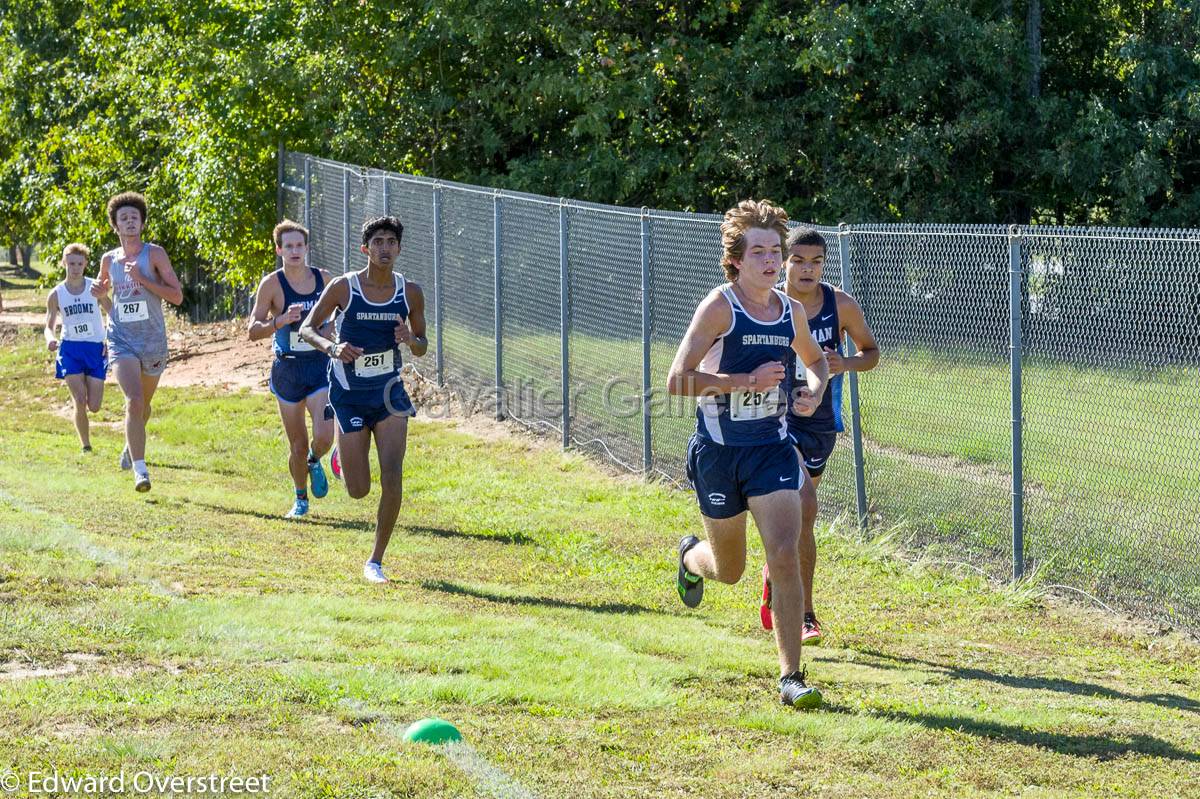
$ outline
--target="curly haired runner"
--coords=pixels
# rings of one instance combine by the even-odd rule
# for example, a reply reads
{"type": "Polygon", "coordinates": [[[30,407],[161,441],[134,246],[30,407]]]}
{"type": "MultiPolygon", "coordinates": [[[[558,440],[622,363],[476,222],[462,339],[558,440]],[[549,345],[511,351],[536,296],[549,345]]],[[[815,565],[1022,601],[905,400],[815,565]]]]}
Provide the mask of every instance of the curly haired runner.
{"type": "Polygon", "coordinates": [[[143,241],[142,236],[147,218],[146,198],[134,191],[112,196],[107,205],[108,220],[121,241],[119,247],[104,254],[101,258],[98,283],[105,298],[111,286],[113,293],[113,311],[108,320],[108,338],[109,358],[126,401],[126,444],[121,456],[121,469],[133,469],[136,491],[145,492],[151,489],[149,473],[145,462],[146,426],[151,414],[151,402],[168,360],[168,345],[162,301],[178,306],[183,302],[182,288],[165,250],[158,245],[143,241]]]}
{"type": "Polygon", "coordinates": [[[798,541],[802,512],[800,461],[787,435],[786,413],[790,405],[797,414],[810,414],[817,409],[827,380],[827,364],[819,346],[803,326],[804,308],[774,288],[781,276],[787,214],[767,201],[746,200],[726,212],[721,228],[723,248],[722,266],[729,282],[713,290],[699,305],[671,366],[667,387],[671,394],[698,397],[697,428],[687,447],[687,471],[697,495],[707,540],[687,535],[679,544],[677,588],[685,606],[694,607],[702,601],[704,578],[735,584],[745,571],[747,511],[753,516],[762,538],[776,593],[774,624],[781,674],[778,691],[783,704],[807,708],[821,704],[820,691],[806,684],[801,662],[803,607],[798,541]],[[785,365],[793,354],[806,366],[806,385],[794,388],[785,365]]]}

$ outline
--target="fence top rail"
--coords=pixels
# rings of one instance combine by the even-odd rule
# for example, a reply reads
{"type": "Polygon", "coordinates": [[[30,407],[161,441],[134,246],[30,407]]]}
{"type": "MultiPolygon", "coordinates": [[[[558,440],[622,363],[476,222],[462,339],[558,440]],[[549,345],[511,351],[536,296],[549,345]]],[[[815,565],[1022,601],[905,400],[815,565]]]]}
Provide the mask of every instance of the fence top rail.
{"type": "MultiPolygon", "coordinates": [[[[1200,229],[1178,228],[1121,228],[1024,225],[917,223],[877,223],[826,225],[794,221],[812,227],[823,233],[875,236],[1004,239],[1073,239],[1152,242],[1200,245],[1200,229]]],[[[618,216],[718,225],[723,220],[720,214],[617,206],[469,184],[360,166],[286,150],[285,157],[300,157],[311,163],[351,173],[363,181],[382,179],[465,193],[500,197],[505,200],[588,211],[618,216]]],[[[284,189],[303,191],[303,187],[292,184],[284,177],[284,189]]]]}

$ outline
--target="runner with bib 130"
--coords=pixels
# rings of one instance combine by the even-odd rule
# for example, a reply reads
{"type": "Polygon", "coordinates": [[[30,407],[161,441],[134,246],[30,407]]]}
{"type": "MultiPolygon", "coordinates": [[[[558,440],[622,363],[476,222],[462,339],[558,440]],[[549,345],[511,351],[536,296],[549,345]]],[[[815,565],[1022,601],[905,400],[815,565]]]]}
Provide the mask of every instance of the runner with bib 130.
{"type": "Polygon", "coordinates": [[[111,313],[112,302],[93,279],[85,277],[90,251],[80,242],[65,246],[61,262],[66,271],[66,278],[48,294],[44,336],[50,351],[56,352],[56,377],[65,381],[71,394],[74,408],[74,421],[83,452],[91,452],[89,412],[98,412],[102,402],[107,363],[103,313],[111,313]],[[55,321],[60,312],[63,318],[60,337],[55,337],[55,321]]]}

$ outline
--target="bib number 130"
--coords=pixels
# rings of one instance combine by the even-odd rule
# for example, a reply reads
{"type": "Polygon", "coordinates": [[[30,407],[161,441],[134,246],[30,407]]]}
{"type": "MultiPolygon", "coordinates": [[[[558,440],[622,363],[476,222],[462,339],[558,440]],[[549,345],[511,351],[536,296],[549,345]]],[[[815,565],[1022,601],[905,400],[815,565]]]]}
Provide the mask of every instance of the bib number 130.
{"type": "Polygon", "coordinates": [[[730,417],[734,422],[749,421],[777,416],[782,399],[782,391],[776,387],[764,392],[736,391],[730,394],[730,417]]]}

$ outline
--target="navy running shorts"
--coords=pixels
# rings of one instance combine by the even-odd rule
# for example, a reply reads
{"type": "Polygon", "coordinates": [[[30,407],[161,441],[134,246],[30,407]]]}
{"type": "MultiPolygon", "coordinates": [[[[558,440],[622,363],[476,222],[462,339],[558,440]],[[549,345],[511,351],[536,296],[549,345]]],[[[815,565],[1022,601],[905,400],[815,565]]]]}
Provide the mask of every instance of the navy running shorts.
{"type": "Polygon", "coordinates": [[[312,395],[329,388],[327,369],[329,360],[325,357],[315,358],[276,357],[272,364],[269,383],[271,392],[281,401],[291,404],[302,402],[312,395]]]}
{"type": "Polygon", "coordinates": [[[55,376],[60,380],[69,375],[79,374],[104,380],[106,375],[107,363],[104,342],[76,341],[61,341],[58,346],[55,364],[55,376]]]}
{"type": "Polygon", "coordinates": [[[416,412],[401,379],[395,379],[384,389],[349,390],[343,389],[335,381],[330,388],[329,403],[341,433],[346,434],[374,428],[376,424],[390,416],[414,416],[416,412]]]}
{"type": "Polygon", "coordinates": [[[687,455],[687,475],[696,493],[702,514],[713,519],[731,518],[747,511],[749,497],[765,495],[781,490],[798,491],[800,486],[799,460],[791,442],[786,440],[775,443],[750,446],[729,446],[716,444],[694,435],[689,440],[687,455]]]}
{"type": "Polygon", "coordinates": [[[799,452],[807,471],[811,477],[820,476],[826,468],[828,460],[836,445],[837,432],[821,432],[799,431],[793,429],[789,434],[792,441],[799,452]]]}

